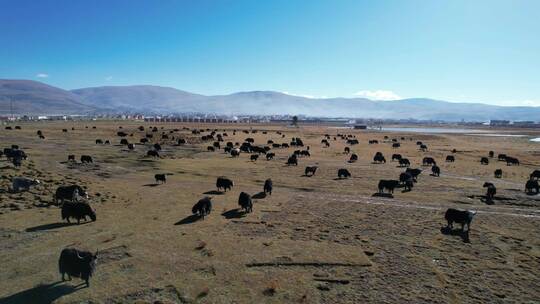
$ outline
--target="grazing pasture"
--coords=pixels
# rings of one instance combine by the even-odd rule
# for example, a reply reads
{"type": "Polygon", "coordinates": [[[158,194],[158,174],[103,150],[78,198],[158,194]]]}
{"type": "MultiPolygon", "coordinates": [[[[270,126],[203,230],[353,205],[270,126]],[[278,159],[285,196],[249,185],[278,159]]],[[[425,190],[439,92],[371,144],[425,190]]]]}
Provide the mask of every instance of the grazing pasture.
{"type": "Polygon", "coordinates": [[[0,150],[17,145],[26,155],[17,166],[3,154],[0,160],[0,303],[147,303],[359,303],[533,303],[540,300],[540,196],[534,187],[525,192],[526,181],[537,178],[533,170],[540,170],[540,145],[518,137],[493,137],[447,134],[393,133],[303,126],[296,128],[273,125],[233,125],[98,121],[19,123],[21,129],[0,128],[0,150]],[[79,278],[64,282],[58,268],[60,254],[65,247],[97,254],[89,287],[79,278]],[[89,204],[96,219],[63,221],[62,204],[89,204]],[[65,202],[53,198],[59,187],[74,185],[82,187],[65,202]],[[16,176],[40,181],[27,188],[12,189],[16,176]],[[211,212],[196,212],[194,206],[207,196],[211,201],[211,212]],[[399,178],[406,168],[423,170],[413,181],[411,177],[399,178]],[[497,190],[493,197],[486,197],[485,183],[492,183],[497,190]],[[381,180],[392,181],[393,191],[378,188],[381,180]],[[338,169],[347,169],[351,177],[338,179],[338,169]],[[385,162],[373,160],[378,151],[385,157],[385,162]],[[493,176],[496,169],[503,169],[500,178],[493,176]],[[235,184],[218,182],[224,176],[235,184]],[[271,192],[263,185],[271,178],[271,192]],[[435,163],[441,174],[431,174],[435,163]],[[298,165],[286,165],[294,157],[298,165]],[[97,139],[111,144],[95,144],[97,139]],[[479,163],[485,156],[487,164],[479,163]]]}

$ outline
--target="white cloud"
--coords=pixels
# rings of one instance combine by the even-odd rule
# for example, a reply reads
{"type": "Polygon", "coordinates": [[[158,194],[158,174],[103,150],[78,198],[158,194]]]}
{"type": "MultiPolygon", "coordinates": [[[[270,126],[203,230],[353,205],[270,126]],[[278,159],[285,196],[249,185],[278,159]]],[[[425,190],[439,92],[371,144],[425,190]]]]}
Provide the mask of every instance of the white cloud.
{"type": "Polygon", "coordinates": [[[398,100],[403,98],[392,91],[386,90],[373,90],[375,91],[367,90],[362,90],[357,92],[353,95],[360,97],[366,98],[374,100],[398,100]]]}
{"type": "Polygon", "coordinates": [[[44,73],[38,73],[36,76],[36,77],[41,78],[48,78],[49,76],[48,74],[44,73]]]}
{"type": "Polygon", "coordinates": [[[106,81],[111,81],[113,78],[113,76],[108,76],[106,77],[105,78],[106,81]]]}

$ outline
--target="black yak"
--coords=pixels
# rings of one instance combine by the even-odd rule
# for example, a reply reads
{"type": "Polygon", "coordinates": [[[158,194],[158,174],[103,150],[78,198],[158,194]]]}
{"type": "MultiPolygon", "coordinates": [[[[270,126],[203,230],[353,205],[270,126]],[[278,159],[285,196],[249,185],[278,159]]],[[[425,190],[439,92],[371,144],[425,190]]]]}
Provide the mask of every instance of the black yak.
{"type": "Polygon", "coordinates": [[[406,191],[411,191],[413,186],[414,186],[414,180],[411,174],[410,173],[404,172],[405,173],[401,173],[399,177],[399,180],[402,185],[404,185],[406,191]]]}
{"type": "Polygon", "coordinates": [[[69,202],[71,203],[66,203],[62,205],[61,214],[63,220],[67,220],[68,223],[70,223],[70,218],[76,219],[79,225],[81,219],[87,220],[87,215],[92,221],[96,221],[96,214],[89,204],[85,203],[73,202],[69,202]]]}
{"type": "Polygon", "coordinates": [[[432,171],[432,175],[434,176],[438,176],[436,177],[440,176],[440,169],[437,165],[433,165],[431,169],[432,171]]]}
{"type": "Polygon", "coordinates": [[[421,169],[417,169],[407,168],[406,171],[406,173],[412,174],[411,175],[415,183],[417,181],[417,177],[422,173],[422,171],[421,169]]]}
{"type": "Polygon", "coordinates": [[[239,157],[240,153],[240,149],[236,148],[234,149],[233,149],[230,151],[231,157],[239,157]]]}
{"type": "Polygon", "coordinates": [[[520,163],[518,159],[513,157],[508,156],[507,155],[506,160],[508,166],[513,165],[518,165],[519,167],[520,163]]]}
{"type": "Polygon", "coordinates": [[[166,183],[166,175],[164,174],[155,174],[154,179],[155,177],[155,182],[158,183],[166,183]]]}
{"type": "Polygon", "coordinates": [[[305,169],[305,175],[307,176],[311,176],[315,175],[316,172],[318,168],[317,166],[307,166],[305,169]]]}
{"type": "Polygon", "coordinates": [[[496,169],[494,172],[494,177],[497,178],[501,178],[503,173],[502,169],[496,169]]]}
{"type": "Polygon", "coordinates": [[[488,165],[489,163],[489,159],[486,157],[481,157],[480,163],[483,165],[488,165]]]}
{"type": "Polygon", "coordinates": [[[530,179],[536,179],[536,180],[540,179],[540,170],[534,170],[530,175],[530,179]]]}
{"type": "Polygon", "coordinates": [[[380,180],[378,184],[378,187],[379,193],[383,193],[385,188],[386,189],[387,189],[389,193],[393,193],[394,189],[398,186],[400,182],[397,180],[380,180]]]}
{"type": "Polygon", "coordinates": [[[341,168],[342,169],[338,169],[338,178],[340,179],[344,178],[348,178],[352,176],[351,175],[349,171],[347,169],[341,168]]]}
{"type": "Polygon", "coordinates": [[[199,200],[192,208],[192,214],[193,214],[197,215],[203,219],[206,215],[210,214],[212,207],[211,197],[204,197],[204,198],[199,200]]]}
{"type": "Polygon", "coordinates": [[[402,167],[408,167],[410,166],[410,162],[409,159],[405,158],[401,158],[400,160],[399,158],[399,166],[402,167]]]}
{"type": "Polygon", "coordinates": [[[381,154],[378,154],[374,156],[373,161],[373,162],[378,163],[386,163],[385,157],[381,154]]]}
{"type": "Polygon", "coordinates": [[[462,225],[461,230],[464,231],[465,224],[467,227],[467,231],[471,230],[470,229],[470,225],[473,218],[477,211],[461,210],[450,208],[445,212],[445,218],[447,222],[447,226],[449,229],[453,229],[453,223],[458,223],[462,225]]]}
{"type": "Polygon", "coordinates": [[[233,181],[227,178],[222,176],[223,177],[218,177],[216,183],[216,187],[218,190],[223,189],[225,193],[227,190],[231,190],[234,185],[233,181]]]}
{"type": "Polygon", "coordinates": [[[62,276],[62,281],[65,281],[65,274],[67,274],[70,281],[71,277],[75,277],[80,278],[85,281],[87,287],[90,287],[89,280],[94,272],[96,263],[98,256],[98,252],[92,254],[86,251],[81,251],[74,248],[64,248],[61,253],[58,264],[59,266],[59,272],[62,276]]]}
{"type": "Polygon", "coordinates": [[[393,154],[391,160],[393,161],[397,161],[395,160],[400,161],[398,160],[402,159],[402,155],[400,154],[393,154]]]}
{"type": "Polygon", "coordinates": [[[446,157],[446,162],[453,162],[455,161],[455,157],[453,155],[449,155],[447,156],[446,157]]]}
{"type": "Polygon", "coordinates": [[[525,192],[528,193],[532,194],[533,192],[534,189],[535,191],[534,193],[538,194],[540,192],[540,188],[539,183],[537,180],[528,180],[526,183],[525,188],[525,192]]]}
{"type": "Polygon", "coordinates": [[[93,163],[93,160],[91,156],[87,155],[82,155],[80,159],[81,163],[93,163]]]}
{"type": "Polygon", "coordinates": [[[486,195],[487,202],[488,201],[492,201],[496,193],[496,189],[495,185],[489,182],[485,182],[483,186],[485,188],[487,188],[486,195]]]}
{"type": "Polygon", "coordinates": [[[422,161],[422,163],[424,166],[435,165],[436,165],[436,160],[435,162],[434,158],[430,157],[424,157],[422,161]]]}
{"type": "Polygon", "coordinates": [[[239,206],[243,209],[245,213],[249,213],[252,212],[253,205],[252,200],[250,195],[244,192],[241,192],[239,196],[238,203],[239,206]]]}
{"type": "Polygon", "coordinates": [[[273,186],[272,180],[271,179],[267,179],[264,184],[263,189],[264,193],[268,193],[270,195],[272,194],[273,186]]]}
{"type": "Polygon", "coordinates": [[[293,154],[293,155],[289,157],[286,164],[289,165],[287,166],[293,165],[297,166],[298,165],[298,161],[296,155],[293,154]]]}
{"type": "Polygon", "coordinates": [[[146,155],[149,157],[155,157],[159,158],[160,156],[158,152],[159,151],[149,150],[146,155]]]}
{"type": "Polygon", "coordinates": [[[310,157],[311,156],[309,151],[307,150],[303,150],[301,151],[300,152],[300,156],[310,157]]]}

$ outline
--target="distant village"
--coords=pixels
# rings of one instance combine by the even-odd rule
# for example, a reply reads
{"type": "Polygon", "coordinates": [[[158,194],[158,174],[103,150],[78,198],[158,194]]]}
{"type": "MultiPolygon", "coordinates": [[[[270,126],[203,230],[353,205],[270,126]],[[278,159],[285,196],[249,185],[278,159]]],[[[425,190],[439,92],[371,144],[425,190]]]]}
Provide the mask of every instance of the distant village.
{"type": "MultiPolygon", "coordinates": [[[[11,121],[66,121],[70,120],[74,121],[81,120],[85,121],[94,120],[129,120],[151,122],[180,122],[191,123],[248,124],[267,123],[284,124],[291,123],[293,119],[293,115],[242,115],[236,116],[218,115],[198,113],[186,113],[188,114],[164,115],[122,114],[84,115],[41,115],[37,116],[17,115],[0,116],[0,123],[5,124],[11,121]]],[[[315,125],[319,124],[324,125],[347,126],[362,129],[369,127],[376,127],[384,125],[437,125],[446,126],[450,125],[469,126],[485,126],[519,128],[540,128],[540,121],[521,121],[499,120],[482,121],[474,122],[468,121],[452,122],[436,120],[396,119],[378,119],[338,118],[312,117],[297,115],[298,123],[302,124],[315,125]]]]}

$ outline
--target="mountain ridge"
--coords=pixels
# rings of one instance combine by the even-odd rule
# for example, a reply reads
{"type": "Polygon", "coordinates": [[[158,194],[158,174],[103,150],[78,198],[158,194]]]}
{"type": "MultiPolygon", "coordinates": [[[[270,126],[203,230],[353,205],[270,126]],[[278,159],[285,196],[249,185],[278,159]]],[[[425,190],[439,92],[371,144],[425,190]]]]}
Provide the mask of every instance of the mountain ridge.
{"type": "Polygon", "coordinates": [[[540,116],[540,107],[507,107],[475,103],[457,103],[425,98],[412,98],[388,101],[380,101],[363,98],[347,98],[343,97],[327,98],[311,98],[266,90],[244,91],[223,95],[203,95],[164,86],[146,85],[116,86],[104,86],[65,90],[39,82],[30,80],[5,80],[0,80],[0,115],[8,112],[10,100],[14,103],[14,114],[50,114],[55,113],[68,114],[116,113],[172,114],[189,113],[203,113],[225,115],[280,115],[289,114],[326,117],[376,118],[435,120],[457,121],[461,120],[474,121],[484,121],[492,119],[521,120],[538,120],[540,116]]]}

